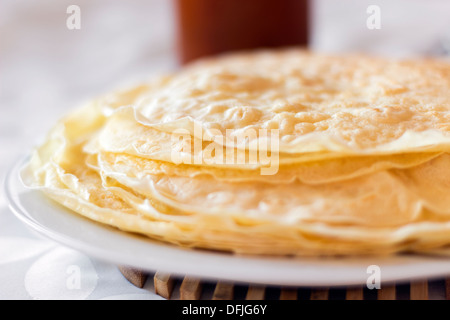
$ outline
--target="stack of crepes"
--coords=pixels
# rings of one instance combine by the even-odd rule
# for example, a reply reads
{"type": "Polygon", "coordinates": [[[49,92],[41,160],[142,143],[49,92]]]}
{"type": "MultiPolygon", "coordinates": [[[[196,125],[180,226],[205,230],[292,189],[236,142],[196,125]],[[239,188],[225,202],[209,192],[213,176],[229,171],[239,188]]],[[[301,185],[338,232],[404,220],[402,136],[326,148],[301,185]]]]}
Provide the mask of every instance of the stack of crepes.
{"type": "Polygon", "coordinates": [[[286,255],[329,255],[390,254],[404,252],[445,252],[450,242],[450,75],[449,61],[429,60],[397,60],[361,55],[327,55],[296,49],[284,49],[234,53],[198,61],[171,74],[158,77],[144,84],[107,94],[72,112],[55,126],[22,171],[22,179],[27,186],[39,190],[66,207],[88,218],[120,229],[184,247],[210,249],[245,254],[286,255]]]}

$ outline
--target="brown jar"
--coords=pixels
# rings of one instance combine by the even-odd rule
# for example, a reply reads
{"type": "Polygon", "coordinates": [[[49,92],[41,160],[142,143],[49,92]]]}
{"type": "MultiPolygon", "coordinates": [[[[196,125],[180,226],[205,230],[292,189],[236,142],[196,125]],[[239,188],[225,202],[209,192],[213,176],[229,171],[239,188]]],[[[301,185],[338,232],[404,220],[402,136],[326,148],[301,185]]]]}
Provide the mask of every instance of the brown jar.
{"type": "Polygon", "coordinates": [[[308,42],[308,0],[174,0],[175,4],[177,28],[177,46],[180,63],[185,63],[204,56],[235,50],[301,45],[306,46],[308,42]]]}

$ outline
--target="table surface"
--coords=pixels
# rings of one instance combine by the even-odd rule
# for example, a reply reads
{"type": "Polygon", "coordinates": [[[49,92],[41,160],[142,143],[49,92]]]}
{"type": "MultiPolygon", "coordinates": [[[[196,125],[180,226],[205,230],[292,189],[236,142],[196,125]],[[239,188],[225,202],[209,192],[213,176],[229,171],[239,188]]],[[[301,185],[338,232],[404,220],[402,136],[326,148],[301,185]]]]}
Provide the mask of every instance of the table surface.
{"type": "MultiPolygon", "coordinates": [[[[49,0],[29,1],[3,0],[0,12],[0,36],[2,43],[0,54],[0,177],[2,182],[8,168],[35,145],[52,124],[70,109],[90,98],[123,85],[142,80],[154,74],[171,71],[177,67],[174,42],[174,31],[171,2],[164,0],[97,1],[81,0],[72,1],[62,0],[57,2],[49,0]],[[81,8],[81,30],[70,30],[66,27],[67,7],[74,4],[81,8]]],[[[56,244],[33,233],[18,221],[9,210],[4,195],[0,192],[0,299],[161,299],[154,293],[153,282],[148,280],[143,289],[131,285],[122,275],[117,267],[56,244]],[[77,282],[77,275],[81,275],[82,285],[77,282]]],[[[444,50],[440,43],[450,29],[448,18],[450,2],[441,0],[429,1],[429,6],[423,8],[418,0],[377,1],[381,8],[381,30],[368,30],[365,23],[369,1],[351,0],[345,9],[331,0],[315,1],[312,46],[318,50],[341,51],[364,50],[380,54],[403,55],[416,55],[440,53],[444,50]],[[403,24],[399,24],[399,16],[403,19],[403,24]],[[404,10],[408,5],[408,15],[404,10]]]]}

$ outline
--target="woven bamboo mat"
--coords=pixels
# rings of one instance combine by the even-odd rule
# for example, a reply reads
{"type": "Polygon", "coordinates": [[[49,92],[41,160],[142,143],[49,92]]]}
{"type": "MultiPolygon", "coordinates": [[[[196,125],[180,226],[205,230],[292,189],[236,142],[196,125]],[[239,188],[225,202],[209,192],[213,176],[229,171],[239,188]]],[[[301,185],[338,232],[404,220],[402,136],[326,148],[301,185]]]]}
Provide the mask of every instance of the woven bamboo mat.
{"type": "Polygon", "coordinates": [[[366,286],[318,288],[296,287],[276,287],[272,286],[235,284],[230,282],[212,282],[190,277],[177,277],[161,272],[157,272],[153,274],[148,274],[138,270],[126,267],[118,267],[126,279],[139,288],[143,288],[148,281],[152,281],[151,286],[157,295],[170,300],[450,300],[450,279],[423,280],[406,283],[381,285],[381,289],[369,290],[366,286]]]}

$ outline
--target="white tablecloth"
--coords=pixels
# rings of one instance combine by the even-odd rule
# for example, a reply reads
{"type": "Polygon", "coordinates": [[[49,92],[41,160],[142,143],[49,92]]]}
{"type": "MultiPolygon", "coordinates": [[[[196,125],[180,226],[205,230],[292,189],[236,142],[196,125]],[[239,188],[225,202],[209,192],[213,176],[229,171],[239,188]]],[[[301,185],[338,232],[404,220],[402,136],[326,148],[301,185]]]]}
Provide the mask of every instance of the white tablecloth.
{"type": "MultiPolygon", "coordinates": [[[[0,9],[0,180],[4,178],[6,170],[23,154],[27,153],[39,140],[52,124],[71,108],[91,97],[133,81],[139,80],[156,73],[169,71],[176,67],[174,51],[174,31],[171,2],[166,0],[76,0],[72,1],[30,0],[1,0],[0,9]],[[67,7],[74,4],[81,8],[81,30],[68,30],[66,26],[67,7]]],[[[0,299],[160,299],[153,293],[152,280],[141,290],[126,281],[116,267],[44,239],[31,232],[14,217],[8,208],[3,193],[0,197],[0,299]],[[78,272],[81,276],[81,283],[74,282],[73,275],[78,272]]],[[[347,0],[344,5],[333,0],[315,1],[312,41],[314,48],[330,51],[361,50],[393,55],[432,54],[442,52],[441,40],[445,38],[449,30],[450,2],[443,0],[424,1],[418,0],[376,1],[381,9],[381,30],[368,30],[366,26],[366,9],[373,1],[347,0]]]]}

